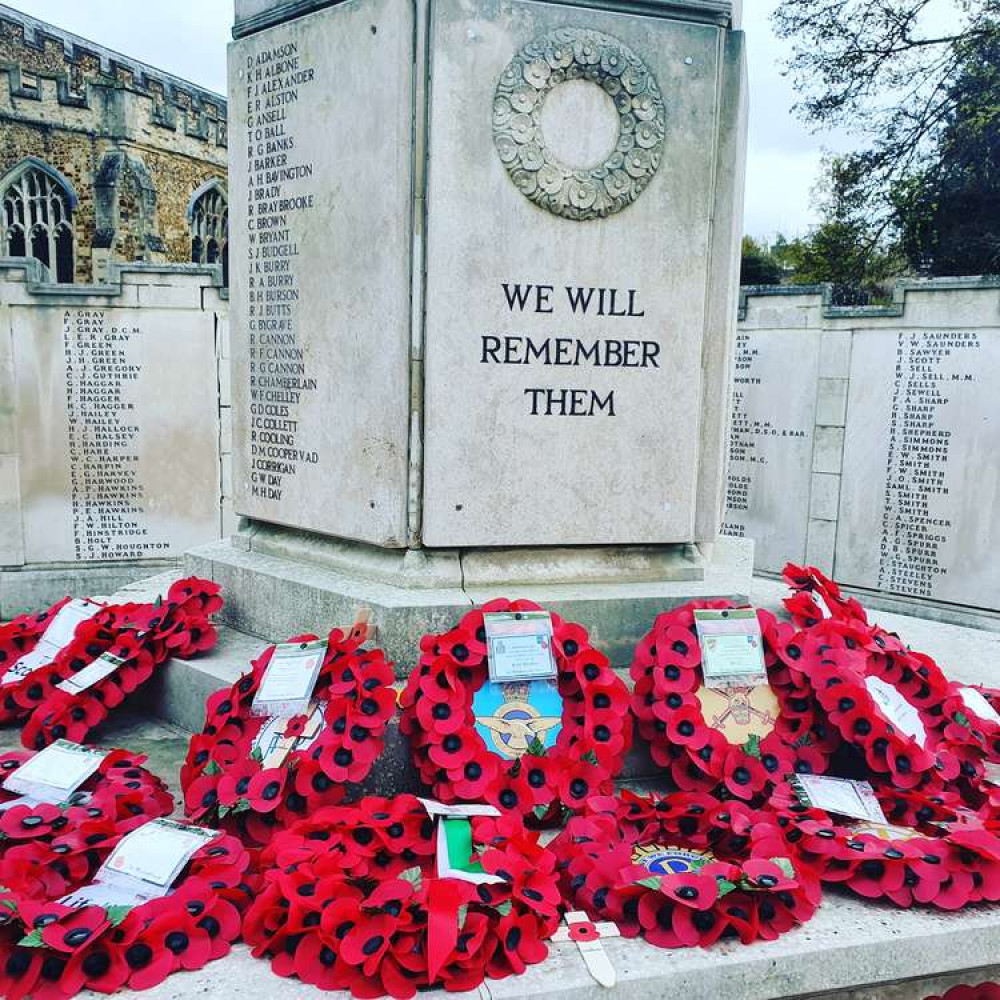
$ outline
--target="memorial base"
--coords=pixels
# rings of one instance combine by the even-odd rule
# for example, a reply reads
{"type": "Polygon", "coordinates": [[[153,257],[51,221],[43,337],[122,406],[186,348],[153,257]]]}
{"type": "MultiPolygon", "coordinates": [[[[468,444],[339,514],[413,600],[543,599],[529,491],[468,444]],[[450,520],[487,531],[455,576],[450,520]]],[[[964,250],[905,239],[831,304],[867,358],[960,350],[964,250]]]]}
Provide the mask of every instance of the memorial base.
{"type": "Polygon", "coordinates": [[[84,563],[50,563],[0,568],[0,621],[5,621],[24,613],[32,613],[51,605],[67,596],[97,596],[111,594],[131,583],[145,579],[165,569],[178,567],[179,559],[138,562],[84,563]]]}
{"type": "Polygon", "coordinates": [[[185,556],[184,571],[217,581],[227,598],[221,620],[238,630],[276,641],[306,631],[324,632],[334,624],[349,623],[362,608],[370,609],[379,642],[404,676],[416,660],[420,635],[449,629],[468,608],[500,596],[532,599],[554,612],[585,625],[595,646],[608,654],[615,666],[627,666],[635,645],[661,611],[693,599],[719,597],[745,602],[749,594],[753,556],[752,542],[723,538],[713,547],[669,546],[538,549],[387,550],[247,521],[237,534],[226,540],[190,550],[185,556]]]}

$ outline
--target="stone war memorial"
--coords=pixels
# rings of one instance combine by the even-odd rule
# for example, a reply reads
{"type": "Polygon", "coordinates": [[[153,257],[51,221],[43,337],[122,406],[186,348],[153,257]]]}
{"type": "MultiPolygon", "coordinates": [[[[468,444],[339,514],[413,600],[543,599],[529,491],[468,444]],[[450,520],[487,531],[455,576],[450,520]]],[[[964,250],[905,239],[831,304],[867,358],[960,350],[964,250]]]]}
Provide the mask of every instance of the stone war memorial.
{"type": "Polygon", "coordinates": [[[499,587],[514,587],[589,615],[604,643],[630,650],[652,609],[701,595],[746,596],[749,564],[737,545],[713,554],[720,523],[745,121],[743,39],[725,2],[639,5],[610,10],[528,2],[509,6],[442,4],[419,18],[401,3],[317,4],[314,12],[276,5],[241,5],[230,55],[232,235],[234,507],[245,519],[234,537],[189,553],[187,567],[224,584],[250,580],[227,605],[227,621],[265,635],[342,618],[359,603],[372,606],[388,651],[403,659],[413,630],[442,623],[499,587]]]}
{"type": "Polygon", "coordinates": [[[879,304],[846,307],[835,285],[747,286],[746,150],[754,92],[747,59],[765,18],[729,0],[236,0],[227,53],[228,99],[0,4],[0,240],[0,999],[69,1000],[75,996],[373,998],[796,1000],[998,1000],[1000,996],[1000,599],[996,569],[998,280],[982,275],[900,279],[879,304]]]}

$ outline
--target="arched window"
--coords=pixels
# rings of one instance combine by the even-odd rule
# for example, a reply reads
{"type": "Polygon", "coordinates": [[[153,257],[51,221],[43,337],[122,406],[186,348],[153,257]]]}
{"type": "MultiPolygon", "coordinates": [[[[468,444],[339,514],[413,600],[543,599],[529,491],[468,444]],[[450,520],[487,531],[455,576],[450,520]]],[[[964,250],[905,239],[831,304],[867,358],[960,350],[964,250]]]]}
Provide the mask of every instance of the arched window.
{"type": "Polygon", "coordinates": [[[189,207],[192,234],[191,255],[192,262],[212,264],[222,262],[223,284],[228,286],[228,205],[225,191],[218,182],[213,181],[196,192],[189,207]]]}
{"type": "Polygon", "coordinates": [[[73,210],[76,204],[76,197],[68,183],[61,180],[57,173],[39,162],[28,159],[0,181],[0,198],[2,202],[2,226],[0,230],[0,256],[33,257],[45,266],[49,279],[61,283],[73,283],[74,276],[73,210]]]}

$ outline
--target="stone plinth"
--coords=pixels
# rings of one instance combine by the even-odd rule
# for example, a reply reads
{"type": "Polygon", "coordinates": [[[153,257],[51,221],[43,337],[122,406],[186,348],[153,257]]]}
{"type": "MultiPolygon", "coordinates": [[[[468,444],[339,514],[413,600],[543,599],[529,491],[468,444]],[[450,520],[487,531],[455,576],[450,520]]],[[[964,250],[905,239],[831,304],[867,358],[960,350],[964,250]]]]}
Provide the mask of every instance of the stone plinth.
{"type": "Polygon", "coordinates": [[[388,646],[409,649],[416,634],[452,621],[457,610],[499,592],[539,590],[557,608],[602,608],[606,645],[625,647],[663,606],[696,596],[746,594],[746,565],[719,573],[705,557],[720,524],[730,353],[735,303],[745,117],[743,40],[728,0],[589,0],[584,4],[445,0],[423,7],[396,0],[240,0],[230,55],[232,388],[235,511],[247,520],[232,542],[193,552],[187,564],[227,585],[230,622],[269,636],[349,617],[360,603],[374,605],[388,646]]]}
{"type": "Polygon", "coordinates": [[[235,628],[278,641],[304,631],[327,632],[333,623],[351,622],[360,609],[369,609],[378,631],[378,641],[403,677],[415,663],[420,635],[450,629],[470,607],[500,596],[535,600],[562,617],[585,624],[595,645],[620,666],[628,666],[634,647],[661,611],[696,598],[724,597],[737,601],[747,600],[753,557],[752,543],[722,539],[708,560],[695,551],[623,549],[529,552],[393,551],[256,527],[225,540],[188,551],[184,571],[220,582],[227,602],[219,617],[235,628]]]}

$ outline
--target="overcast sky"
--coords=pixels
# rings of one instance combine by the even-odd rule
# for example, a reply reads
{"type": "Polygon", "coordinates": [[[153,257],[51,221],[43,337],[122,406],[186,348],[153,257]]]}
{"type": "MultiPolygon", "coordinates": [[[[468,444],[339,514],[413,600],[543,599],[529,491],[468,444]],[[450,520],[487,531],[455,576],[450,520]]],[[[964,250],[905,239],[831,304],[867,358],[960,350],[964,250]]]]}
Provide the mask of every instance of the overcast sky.
{"type": "MultiPolygon", "coordinates": [[[[790,236],[804,233],[816,219],[810,194],[817,178],[823,147],[830,144],[829,137],[813,135],[789,111],[794,97],[789,83],[781,74],[779,64],[786,48],[772,34],[767,16],[780,0],[749,0],[744,15],[750,61],[750,128],[745,231],[757,237],[770,237],[778,231],[790,236]]],[[[5,0],[10,6],[219,92],[225,93],[225,49],[232,22],[232,0],[5,0]]]]}

